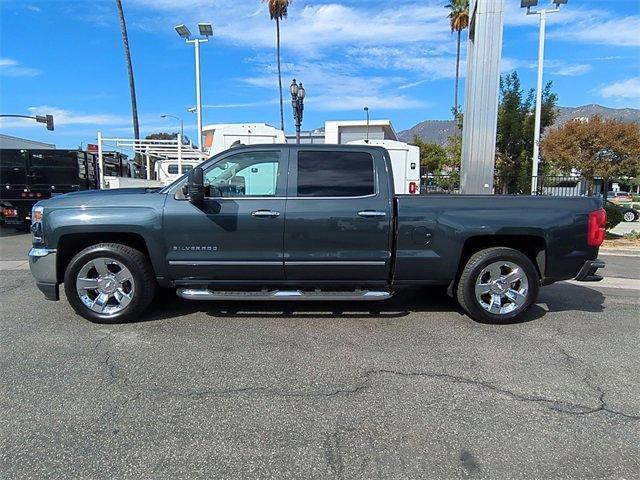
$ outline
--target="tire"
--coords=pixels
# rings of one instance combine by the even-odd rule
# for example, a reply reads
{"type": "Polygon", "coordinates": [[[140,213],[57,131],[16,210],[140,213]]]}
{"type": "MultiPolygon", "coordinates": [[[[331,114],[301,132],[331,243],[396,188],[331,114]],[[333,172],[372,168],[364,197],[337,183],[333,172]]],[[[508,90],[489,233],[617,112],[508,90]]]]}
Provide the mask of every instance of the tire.
{"type": "Polygon", "coordinates": [[[69,303],[77,314],[95,323],[113,324],[127,322],[138,318],[146,309],[154,297],[157,285],[152,268],[144,254],[132,247],[115,243],[103,243],[91,246],[83,250],[73,257],[66,269],[64,277],[64,290],[69,303]]]}
{"type": "Polygon", "coordinates": [[[458,281],[457,290],[457,298],[459,303],[472,319],[482,323],[499,324],[515,323],[521,320],[524,314],[537,298],[539,290],[539,274],[530,259],[518,250],[504,247],[494,247],[477,252],[467,262],[458,281]]]}
{"type": "Polygon", "coordinates": [[[636,219],[634,212],[630,211],[626,211],[623,216],[624,221],[627,222],[634,222],[636,219]]]}

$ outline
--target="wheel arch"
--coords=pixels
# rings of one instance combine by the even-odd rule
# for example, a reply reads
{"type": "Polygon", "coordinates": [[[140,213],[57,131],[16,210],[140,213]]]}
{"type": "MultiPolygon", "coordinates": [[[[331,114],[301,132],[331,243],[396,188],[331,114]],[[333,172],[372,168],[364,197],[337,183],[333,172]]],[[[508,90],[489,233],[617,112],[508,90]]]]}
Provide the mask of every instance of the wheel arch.
{"type": "Polygon", "coordinates": [[[66,269],[74,256],[86,248],[90,246],[102,243],[116,243],[129,246],[141,252],[148,260],[153,270],[153,265],[147,244],[143,236],[139,234],[130,232],[101,232],[97,233],[70,233],[61,236],[58,241],[56,270],[58,283],[62,283],[66,269]]]}

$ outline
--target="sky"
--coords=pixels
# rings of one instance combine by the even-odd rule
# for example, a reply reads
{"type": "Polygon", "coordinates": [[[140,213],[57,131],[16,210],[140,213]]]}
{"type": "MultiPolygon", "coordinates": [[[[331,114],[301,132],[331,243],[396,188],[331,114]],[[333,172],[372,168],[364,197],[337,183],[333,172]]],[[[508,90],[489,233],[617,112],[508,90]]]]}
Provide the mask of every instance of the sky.
{"type": "MultiPolygon", "coordinates": [[[[398,132],[426,119],[450,119],[453,100],[456,43],[444,6],[448,1],[292,0],[288,17],[282,21],[282,61],[286,132],[294,129],[288,86],[294,76],[307,88],[303,129],[321,128],[326,120],[362,119],[367,105],[373,119],[390,119],[398,132]]],[[[98,130],[108,137],[132,137],[129,87],[116,8],[114,0],[0,0],[0,114],[54,114],[56,127],[54,133],[34,121],[0,118],[0,133],[52,143],[63,149],[94,142],[98,130]]],[[[267,8],[260,0],[122,0],[128,26],[142,134],[179,130],[179,121],[161,117],[162,113],[183,118],[187,135],[195,138],[195,116],[186,110],[195,104],[194,50],[174,32],[174,26],[183,22],[195,33],[199,22],[212,22],[215,35],[202,47],[203,123],[261,122],[279,126],[279,114],[275,49],[275,23],[269,19],[267,8]]],[[[640,0],[569,0],[561,12],[548,15],[546,43],[545,81],[552,81],[562,107],[596,103],[615,108],[640,107],[640,0]]],[[[538,16],[527,16],[517,0],[506,0],[502,72],[517,70],[526,89],[534,87],[537,62],[538,16]]],[[[463,36],[461,76],[465,76],[466,32],[463,36]]],[[[463,102],[464,78],[459,93],[463,102]]]]}

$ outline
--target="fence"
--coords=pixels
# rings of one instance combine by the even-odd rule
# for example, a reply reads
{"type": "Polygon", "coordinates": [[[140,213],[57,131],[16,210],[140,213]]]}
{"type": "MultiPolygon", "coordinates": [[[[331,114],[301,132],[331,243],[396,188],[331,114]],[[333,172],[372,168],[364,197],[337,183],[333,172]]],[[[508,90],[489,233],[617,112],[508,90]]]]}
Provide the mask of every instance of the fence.
{"type": "MultiPolygon", "coordinates": [[[[537,176],[537,194],[551,196],[578,196],[601,195],[603,190],[603,183],[602,179],[589,180],[581,177],[571,176],[537,176]]],[[[460,194],[460,175],[456,172],[448,175],[432,174],[424,174],[421,179],[421,194],[460,194]]],[[[494,180],[494,194],[501,195],[527,195],[531,193],[531,177],[510,176],[512,177],[496,176],[494,180]]]]}

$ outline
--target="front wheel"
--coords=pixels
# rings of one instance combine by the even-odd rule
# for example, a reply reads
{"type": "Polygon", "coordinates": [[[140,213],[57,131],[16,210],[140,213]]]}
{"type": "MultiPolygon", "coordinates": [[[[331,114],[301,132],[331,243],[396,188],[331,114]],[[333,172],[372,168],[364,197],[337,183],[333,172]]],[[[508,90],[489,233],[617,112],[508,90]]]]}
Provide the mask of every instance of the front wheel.
{"type": "Polygon", "coordinates": [[[475,320],[484,323],[500,324],[517,322],[536,299],[539,291],[539,277],[535,267],[529,258],[519,251],[510,248],[496,247],[479,251],[470,258],[465,266],[458,283],[457,298],[464,310],[475,320]]]}
{"type": "Polygon", "coordinates": [[[631,211],[628,211],[624,213],[623,217],[625,222],[634,222],[636,218],[635,213],[631,211]]]}
{"type": "Polygon", "coordinates": [[[151,266],[144,255],[140,251],[125,245],[110,243],[104,243],[91,246],[83,250],[72,259],[65,272],[64,283],[66,297],[76,313],[95,323],[119,323],[126,322],[138,317],[150,304],[155,294],[156,282],[151,266]]]}

